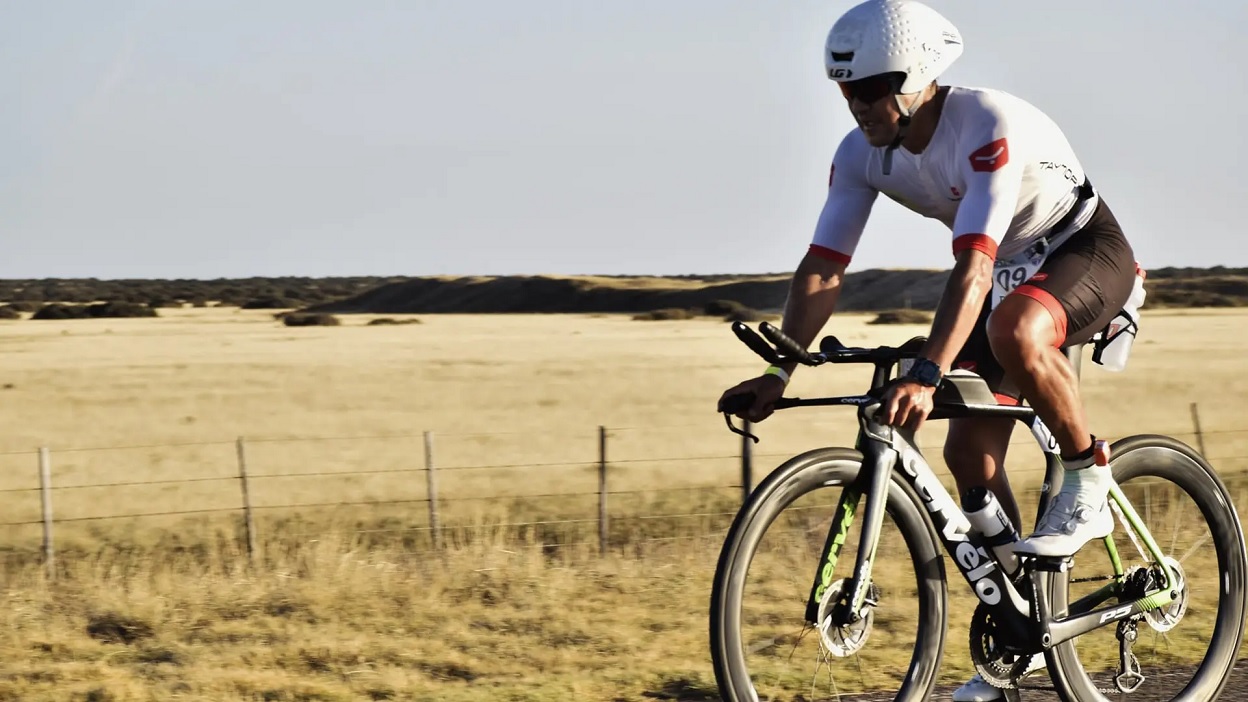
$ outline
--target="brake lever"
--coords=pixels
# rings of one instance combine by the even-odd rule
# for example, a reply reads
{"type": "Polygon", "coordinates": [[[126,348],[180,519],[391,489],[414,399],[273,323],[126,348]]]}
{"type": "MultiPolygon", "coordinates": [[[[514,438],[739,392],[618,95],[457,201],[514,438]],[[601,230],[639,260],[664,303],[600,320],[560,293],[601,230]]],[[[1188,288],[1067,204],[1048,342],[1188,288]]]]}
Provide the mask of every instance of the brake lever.
{"type": "Polygon", "coordinates": [[[752,440],[755,443],[759,443],[760,439],[754,434],[742,429],[735,427],[731,421],[731,415],[727,412],[723,412],[725,421],[729,429],[734,433],[752,440]]]}

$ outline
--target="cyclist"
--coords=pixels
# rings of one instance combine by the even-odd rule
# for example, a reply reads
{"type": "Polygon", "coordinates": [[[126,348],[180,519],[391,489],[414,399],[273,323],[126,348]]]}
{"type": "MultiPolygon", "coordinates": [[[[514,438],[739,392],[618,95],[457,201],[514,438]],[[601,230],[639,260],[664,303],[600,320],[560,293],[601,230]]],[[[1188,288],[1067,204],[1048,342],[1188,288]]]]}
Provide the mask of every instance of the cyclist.
{"type": "MultiPolygon", "coordinates": [[[[945,373],[964,369],[982,376],[1001,403],[1029,402],[1054,434],[1065,468],[1063,484],[1031,536],[1019,542],[1018,552],[1052,556],[1066,556],[1114,529],[1106,495],[1113,481],[1109,469],[1094,464],[1093,445],[1074,373],[1061,348],[1089,341],[1122,308],[1133,288],[1137,270],[1133,251],[1111,211],[1091,184],[1061,129],[1039,109],[1015,96],[998,90],[938,85],[936,79],[964,52],[961,32],[935,10],[914,0],[868,0],[849,9],[830,29],[824,50],[827,76],[838,83],[857,126],[843,138],[832,160],[827,198],[808,249],[792,278],[781,329],[804,347],[811,345],[834,311],[846,270],[879,193],[950,228],[955,262],[938,305],[927,342],[910,371],[886,390],[880,420],[917,431],[932,408],[933,391],[945,373]]],[[[950,421],[944,456],[961,492],[984,485],[997,496],[1018,528],[1022,522],[1003,467],[1013,419],[955,419],[950,421]]],[[[797,364],[786,364],[728,389],[721,398],[754,392],[754,406],[736,416],[759,423],[771,414],[797,364]]],[[[976,675],[954,694],[954,701],[993,701],[1003,695],[976,675]]]]}

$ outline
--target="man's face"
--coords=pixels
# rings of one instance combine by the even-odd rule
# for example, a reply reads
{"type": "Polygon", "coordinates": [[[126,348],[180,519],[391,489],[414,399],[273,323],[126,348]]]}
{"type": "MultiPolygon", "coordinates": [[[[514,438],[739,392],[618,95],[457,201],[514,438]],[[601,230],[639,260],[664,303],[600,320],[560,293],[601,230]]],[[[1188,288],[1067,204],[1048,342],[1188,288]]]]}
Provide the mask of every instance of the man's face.
{"type": "Polygon", "coordinates": [[[873,76],[863,79],[840,83],[841,89],[847,100],[850,110],[869,143],[875,147],[889,146],[898,134],[900,114],[893,96],[892,85],[886,76],[873,76]]]}

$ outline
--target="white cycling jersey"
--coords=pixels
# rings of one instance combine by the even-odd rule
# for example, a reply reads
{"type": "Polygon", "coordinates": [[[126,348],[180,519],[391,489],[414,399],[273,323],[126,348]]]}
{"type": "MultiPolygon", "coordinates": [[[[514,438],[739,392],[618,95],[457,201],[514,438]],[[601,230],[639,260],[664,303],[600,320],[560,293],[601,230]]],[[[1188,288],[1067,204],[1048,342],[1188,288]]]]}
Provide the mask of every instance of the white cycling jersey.
{"type": "MultiPolygon", "coordinates": [[[[940,221],[951,229],[954,255],[966,249],[978,249],[1003,262],[1024,253],[1032,242],[1049,232],[1078,202],[1078,189],[1085,181],[1083,169],[1061,129],[1039,109],[1017,97],[997,90],[950,87],[931,141],[921,154],[910,153],[904,146],[894,150],[890,175],[883,174],[884,148],[871,147],[857,127],[843,139],[835,155],[829,179],[829,191],[809,250],[818,255],[848,264],[855,251],[878,192],[920,214],[940,221]]],[[[1086,200],[1066,231],[1083,227],[1095,211],[1097,197],[1086,200]]]]}

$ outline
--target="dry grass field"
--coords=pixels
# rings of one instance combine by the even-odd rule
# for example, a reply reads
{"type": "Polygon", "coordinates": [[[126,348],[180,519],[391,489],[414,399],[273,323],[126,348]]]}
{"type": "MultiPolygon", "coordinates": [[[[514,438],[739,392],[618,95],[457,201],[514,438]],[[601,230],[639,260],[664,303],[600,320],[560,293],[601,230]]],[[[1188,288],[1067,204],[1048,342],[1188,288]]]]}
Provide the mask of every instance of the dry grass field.
{"type": "MultiPolygon", "coordinates": [[[[714,687],[706,646],[706,602],[721,537],[739,498],[739,441],[712,410],[720,391],[764,366],[718,320],[639,322],[622,315],[422,316],[420,325],[368,326],[369,316],[347,316],[340,327],[284,328],[269,312],[210,308],[161,311],[160,319],[0,322],[0,422],[0,523],[39,520],[37,447],[51,449],[59,568],[56,581],[45,580],[37,556],[38,526],[1,527],[4,634],[0,634],[0,700],[557,700],[711,699],[714,687]],[[428,552],[423,503],[335,509],[329,503],[422,499],[425,431],[432,432],[447,524],[476,525],[580,518],[587,523],[455,531],[445,552],[428,552]],[[245,436],[259,536],[256,567],[248,569],[235,512],[133,519],[91,519],[143,513],[238,508],[236,437],[245,436]],[[598,556],[595,523],[599,426],[608,427],[613,548],[598,556]],[[695,514],[680,521],[630,518],[659,512],[695,514]],[[555,531],[572,545],[542,549],[555,531]],[[151,481],[154,485],[73,487],[151,481]]],[[[1109,374],[1085,362],[1085,396],[1095,430],[1107,437],[1163,431],[1193,442],[1190,404],[1198,401],[1209,456],[1227,476],[1248,467],[1242,311],[1163,311],[1149,314],[1127,373],[1109,374]]],[[[855,429],[851,409],[786,410],[756,427],[755,481],[784,457],[817,445],[848,445],[855,429]]],[[[854,344],[899,343],[926,330],[917,326],[870,326],[867,314],[836,316],[827,330],[854,344]]],[[[798,371],[790,395],[862,391],[867,371],[839,367],[798,371]]],[[[950,681],[967,676],[965,585],[957,580],[945,670],[950,681]]],[[[1019,489],[1034,488],[1039,453],[1020,430],[1012,470],[1019,489]]],[[[866,686],[885,684],[896,671],[887,658],[859,660],[849,677],[866,686]]],[[[935,423],[920,436],[937,466],[944,427],[935,423]]],[[[1234,481],[1235,494],[1244,509],[1244,482],[1234,481]]]]}

